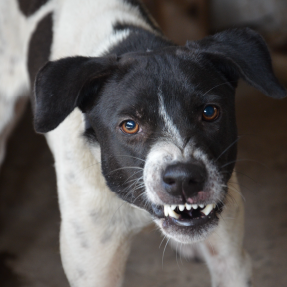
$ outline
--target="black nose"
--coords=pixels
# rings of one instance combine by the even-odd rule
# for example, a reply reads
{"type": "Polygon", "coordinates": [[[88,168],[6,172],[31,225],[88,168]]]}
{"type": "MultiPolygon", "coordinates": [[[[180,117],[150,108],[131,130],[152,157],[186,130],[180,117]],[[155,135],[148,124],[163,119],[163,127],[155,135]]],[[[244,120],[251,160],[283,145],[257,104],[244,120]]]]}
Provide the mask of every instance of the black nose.
{"type": "Polygon", "coordinates": [[[174,196],[183,195],[187,198],[187,197],[191,197],[195,195],[200,191],[202,191],[207,177],[207,173],[205,168],[202,164],[198,163],[177,163],[167,167],[163,175],[163,184],[166,191],[167,192],[174,196]]]}

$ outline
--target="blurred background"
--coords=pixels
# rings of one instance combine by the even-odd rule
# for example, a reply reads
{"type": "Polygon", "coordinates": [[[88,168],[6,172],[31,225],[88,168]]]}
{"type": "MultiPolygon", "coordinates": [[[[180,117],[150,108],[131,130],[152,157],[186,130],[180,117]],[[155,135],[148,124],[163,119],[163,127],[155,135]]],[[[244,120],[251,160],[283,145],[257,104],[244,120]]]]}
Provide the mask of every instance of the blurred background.
{"type": "MultiPolygon", "coordinates": [[[[56,183],[52,157],[43,136],[37,135],[33,132],[31,110],[29,105],[10,139],[4,164],[0,169],[0,287],[64,287],[68,285],[61,266],[58,239],[60,220],[57,202],[56,183]]],[[[255,286],[265,287],[278,286],[286,286],[287,278],[287,134],[287,100],[272,100],[244,83],[240,83],[237,93],[237,113],[239,133],[242,137],[239,143],[238,163],[236,167],[242,192],[245,199],[246,213],[246,227],[245,246],[253,260],[255,286]]],[[[270,48],[275,72],[282,84],[287,85],[287,0],[146,0],[143,1],[166,35],[178,44],[185,44],[186,40],[196,40],[213,33],[229,28],[248,26],[260,32],[266,40],[270,48]]],[[[210,278],[206,265],[201,262],[188,261],[176,255],[175,251],[167,247],[164,254],[165,241],[160,245],[162,238],[155,228],[142,233],[135,238],[127,265],[125,287],[172,286],[182,286],[205,287],[210,286],[210,278]]]]}

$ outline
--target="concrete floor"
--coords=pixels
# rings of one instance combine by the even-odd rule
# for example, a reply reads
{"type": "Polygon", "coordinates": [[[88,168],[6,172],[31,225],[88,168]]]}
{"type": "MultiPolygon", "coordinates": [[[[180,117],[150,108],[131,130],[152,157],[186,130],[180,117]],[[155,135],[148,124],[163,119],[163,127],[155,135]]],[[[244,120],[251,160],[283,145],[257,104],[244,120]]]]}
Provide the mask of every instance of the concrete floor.
{"type": "MultiPolygon", "coordinates": [[[[0,287],[28,286],[33,287],[68,287],[60,262],[58,238],[59,226],[59,213],[57,203],[56,185],[52,157],[42,136],[34,134],[31,122],[31,113],[28,109],[9,142],[6,160],[0,171],[0,287]]],[[[287,120],[287,99],[278,101],[266,97],[244,84],[240,84],[237,97],[237,111],[239,134],[243,136],[239,143],[239,149],[237,169],[240,183],[246,202],[246,228],[245,245],[253,260],[255,283],[259,287],[287,286],[287,120]]],[[[176,259],[176,253],[170,247],[166,249],[162,263],[164,244],[159,248],[162,238],[157,231],[148,231],[137,236],[133,244],[126,271],[125,287],[146,287],[151,286],[178,287],[182,286],[205,287],[210,286],[210,278],[205,264],[176,259]]],[[[276,55],[274,61],[276,71],[281,80],[287,87],[287,57],[276,55]]]]}

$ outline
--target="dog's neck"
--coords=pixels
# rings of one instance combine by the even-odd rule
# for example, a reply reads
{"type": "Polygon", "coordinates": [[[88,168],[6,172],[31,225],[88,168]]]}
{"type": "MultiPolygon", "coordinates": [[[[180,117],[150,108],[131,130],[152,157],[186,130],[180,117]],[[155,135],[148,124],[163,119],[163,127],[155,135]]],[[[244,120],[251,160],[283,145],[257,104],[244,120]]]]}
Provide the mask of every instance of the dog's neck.
{"type": "MultiPolygon", "coordinates": [[[[58,59],[68,55],[78,55],[95,57],[103,55],[113,47],[127,38],[131,34],[135,35],[135,30],[142,30],[149,31],[150,35],[155,34],[160,35],[160,30],[140,3],[136,1],[113,0],[109,1],[89,1],[85,0],[81,1],[71,0],[72,1],[60,0],[55,3],[55,8],[53,17],[54,43],[51,50],[52,54],[50,60],[58,59]],[[70,23],[69,27],[64,23],[70,23]],[[75,41],[75,35],[79,35],[75,41]]],[[[138,33],[139,38],[142,33],[138,33]]]]}
{"type": "Polygon", "coordinates": [[[105,54],[115,54],[120,56],[126,53],[135,52],[151,52],[155,50],[169,46],[176,46],[171,41],[163,37],[160,31],[155,31],[147,30],[141,27],[136,26],[131,24],[122,24],[118,23],[114,26],[115,36],[113,37],[120,37],[118,35],[126,35],[126,37],[120,41],[119,41],[113,45],[111,45],[109,49],[105,54]]]}

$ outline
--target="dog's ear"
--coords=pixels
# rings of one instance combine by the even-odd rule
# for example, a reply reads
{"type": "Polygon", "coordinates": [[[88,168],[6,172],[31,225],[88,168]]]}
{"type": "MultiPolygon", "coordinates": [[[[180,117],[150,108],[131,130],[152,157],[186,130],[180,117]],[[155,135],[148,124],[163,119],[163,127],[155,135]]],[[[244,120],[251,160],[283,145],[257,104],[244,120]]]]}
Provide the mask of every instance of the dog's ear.
{"type": "Polygon", "coordinates": [[[116,67],[117,59],[116,55],[109,57],[96,58],[78,57],[73,57],[61,59],[57,61],[47,63],[39,72],[36,77],[33,103],[34,107],[34,125],[36,132],[45,133],[54,129],[78,106],[83,112],[95,98],[97,93],[108,77],[112,74],[116,67]]]}
{"type": "Polygon", "coordinates": [[[198,53],[212,62],[216,68],[220,70],[231,83],[237,83],[239,77],[243,78],[243,79],[266,95],[275,98],[282,98],[286,96],[286,89],[280,85],[273,72],[270,54],[263,38],[258,33],[248,28],[244,29],[232,29],[207,37],[202,40],[194,42],[188,42],[187,47],[194,52],[198,53]]]}

